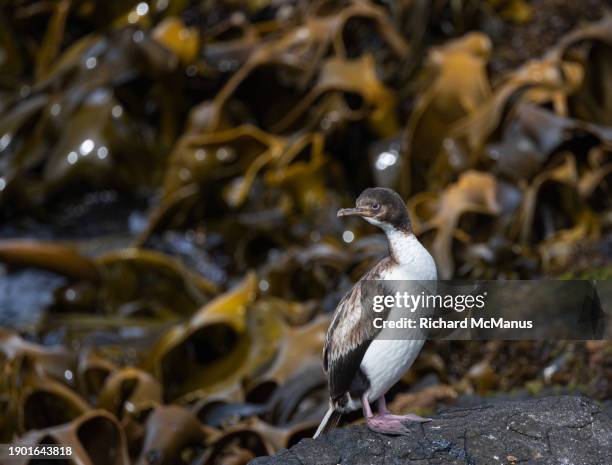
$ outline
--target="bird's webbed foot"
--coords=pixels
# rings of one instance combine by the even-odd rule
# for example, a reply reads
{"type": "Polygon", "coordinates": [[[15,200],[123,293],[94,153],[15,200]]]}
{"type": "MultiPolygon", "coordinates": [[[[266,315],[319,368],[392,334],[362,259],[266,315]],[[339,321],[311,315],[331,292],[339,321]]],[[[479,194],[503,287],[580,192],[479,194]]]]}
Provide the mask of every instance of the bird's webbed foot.
{"type": "Polygon", "coordinates": [[[412,414],[404,415],[395,415],[388,413],[384,413],[366,418],[366,423],[368,428],[373,431],[385,434],[404,435],[409,433],[409,425],[412,423],[423,423],[431,421],[431,419],[412,414]]]}
{"type": "Polygon", "coordinates": [[[379,412],[376,416],[372,414],[369,403],[365,397],[362,401],[364,406],[364,414],[366,418],[366,423],[368,428],[373,431],[385,434],[404,435],[409,433],[409,425],[412,423],[423,423],[431,421],[431,419],[418,416],[414,414],[400,415],[392,415],[387,409],[384,394],[379,400],[379,412]]]}

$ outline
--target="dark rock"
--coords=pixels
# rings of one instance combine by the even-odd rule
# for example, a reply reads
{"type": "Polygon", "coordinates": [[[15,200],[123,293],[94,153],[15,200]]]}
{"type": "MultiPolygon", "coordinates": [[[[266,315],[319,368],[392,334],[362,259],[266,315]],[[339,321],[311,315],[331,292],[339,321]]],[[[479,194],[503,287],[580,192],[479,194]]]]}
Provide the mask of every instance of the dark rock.
{"type": "Polygon", "coordinates": [[[440,413],[429,424],[411,424],[411,434],[406,436],[388,436],[371,432],[361,425],[337,429],[318,439],[305,439],[295,446],[270,457],[261,457],[251,461],[250,465],[482,465],[612,465],[612,418],[590,399],[582,397],[559,396],[530,400],[505,402],[468,408],[446,410],[440,413]]]}

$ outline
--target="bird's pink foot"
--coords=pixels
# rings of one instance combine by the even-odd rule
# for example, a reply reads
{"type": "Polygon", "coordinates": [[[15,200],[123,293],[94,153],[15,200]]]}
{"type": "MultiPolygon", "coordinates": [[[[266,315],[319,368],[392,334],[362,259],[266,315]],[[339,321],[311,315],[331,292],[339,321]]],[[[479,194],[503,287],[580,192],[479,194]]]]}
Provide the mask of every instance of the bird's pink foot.
{"type": "Polygon", "coordinates": [[[366,418],[366,423],[369,429],[373,431],[385,434],[403,435],[409,433],[408,425],[415,422],[420,423],[424,423],[432,420],[428,418],[424,418],[414,414],[402,415],[395,415],[387,413],[377,415],[366,418]]]}

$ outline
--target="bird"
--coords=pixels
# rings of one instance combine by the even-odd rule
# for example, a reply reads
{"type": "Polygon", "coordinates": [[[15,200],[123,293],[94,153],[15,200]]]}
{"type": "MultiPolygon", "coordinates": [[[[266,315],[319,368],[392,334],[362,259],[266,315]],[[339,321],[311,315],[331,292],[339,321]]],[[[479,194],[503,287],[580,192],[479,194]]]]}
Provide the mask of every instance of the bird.
{"type": "MultiPolygon", "coordinates": [[[[373,431],[386,434],[408,434],[408,423],[432,421],[414,414],[394,415],[388,411],[385,400],[385,394],[404,374],[414,362],[424,343],[424,338],[390,338],[381,336],[381,331],[372,324],[374,318],[382,316],[365,307],[368,303],[362,298],[370,282],[381,283],[406,280],[437,281],[437,271],[434,259],[414,234],[407,207],[400,195],[391,189],[374,186],[363,191],[356,200],[355,208],[346,208],[338,210],[337,217],[358,216],[381,229],[387,237],[388,254],[364,274],[342,298],[336,308],[326,335],[323,351],[323,367],[328,379],[330,398],[329,407],[314,436],[318,437],[336,426],[342,414],[362,408],[367,427],[373,431]],[[378,413],[373,414],[371,405],[377,401],[378,413]]],[[[384,317],[389,318],[388,311],[384,317]]]]}

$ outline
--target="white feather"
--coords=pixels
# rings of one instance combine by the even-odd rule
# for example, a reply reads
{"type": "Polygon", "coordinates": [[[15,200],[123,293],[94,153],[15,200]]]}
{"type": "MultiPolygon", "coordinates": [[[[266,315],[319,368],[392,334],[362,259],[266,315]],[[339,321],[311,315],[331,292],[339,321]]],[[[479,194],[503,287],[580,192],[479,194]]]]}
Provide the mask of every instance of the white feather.
{"type": "MultiPolygon", "coordinates": [[[[367,393],[369,402],[375,401],[383,395],[398,381],[410,367],[424,344],[424,340],[396,339],[387,338],[384,329],[368,348],[360,365],[370,382],[370,387],[367,393]]],[[[383,276],[383,280],[437,280],[437,273],[435,263],[432,257],[413,234],[397,230],[373,220],[367,219],[372,223],[382,228],[387,235],[392,255],[398,263],[394,266],[390,267],[383,276]]],[[[358,408],[361,402],[355,402],[352,408],[358,408]]]]}

